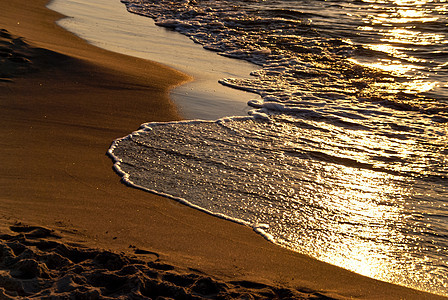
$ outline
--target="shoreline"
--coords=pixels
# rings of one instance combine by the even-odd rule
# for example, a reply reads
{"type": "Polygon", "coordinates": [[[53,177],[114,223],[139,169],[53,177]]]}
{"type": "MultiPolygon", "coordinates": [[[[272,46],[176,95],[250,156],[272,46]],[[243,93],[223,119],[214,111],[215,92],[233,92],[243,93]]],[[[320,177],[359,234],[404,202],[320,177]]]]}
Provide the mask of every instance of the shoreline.
{"type": "Polygon", "coordinates": [[[170,96],[178,108],[182,116],[187,119],[199,119],[212,120],[235,115],[247,115],[252,108],[246,103],[251,99],[260,99],[260,95],[227,87],[219,83],[220,78],[249,78],[251,72],[259,68],[251,63],[218,55],[214,52],[204,49],[202,45],[197,44],[184,35],[172,30],[156,26],[153,19],[132,13],[127,11],[126,6],[118,1],[99,0],[91,1],[83,0],[73,1],[54,0],[47,7],[68,16],[57,21],[58,25],[80,37],[95,46],[114,52],[154,61],[188,74],[195,79],[170,91],[170,96]],[[102,11],[99,19],[94,11],[102,11]]]}
{"type": "Polygon", "coordinates": [[[30,3],[24,0],[9,2],[2,0],[4,12],[0,18],[1,27],[13,36],[3,33],[1,38],[7,41],[1,45],[15,57],[0,83],[2,106],[1,124],[3,171],[0,180],[3,192],[0,197],[2,227],[3,241],[12,241],[18,233],[29,239],[53,239],[44,228],[53,229],[60,243],[124,253],[129,256],[136,255],[136,248],[147,254],[142,260],[148,262],[154,261],[154,256],[164,263],[194,274],[200,273],[223,282],[249,282],[252,290],[265,285],[279,289],[286,288],[296,291],[307,291],[308,297],[325,296],[341,299],[353,297],[365,299],[445,299],[438,296],[370,279],[290,251],[268,242],[249,228],[208,215],[171,200],[124,186],[112,169],[112,162],[105,154],[112,141],[137,129],[140,124],[150,121],[171,121],[180,120],[176,107],[170,102],[169,91],[172,87],[189,80],[188,76],[159,64],[106,51],[91,45],[56,25],[55,21],[62,16],[46,8],[47,0],[37,0],[30,3]],[[35,229],[39,234],[29,235],[35,229]]]}

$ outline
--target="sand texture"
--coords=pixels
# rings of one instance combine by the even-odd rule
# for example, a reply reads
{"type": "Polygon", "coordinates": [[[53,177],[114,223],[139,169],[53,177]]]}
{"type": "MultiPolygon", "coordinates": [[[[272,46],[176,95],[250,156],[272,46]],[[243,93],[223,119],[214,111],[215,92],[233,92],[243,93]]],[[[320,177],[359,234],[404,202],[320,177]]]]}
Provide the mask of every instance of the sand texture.
{"type": "Polygon", "coordinates": [[[180,299],[332,299],[314,291],[281,288],[260,283],[242,280],[225,282],[214,279],[197,270],[191,269],[183,270],[161,262],[157,253],[130,246],[134,255],[128,255],[64,244],[59,236],[49,229],[35,226],[25,226],[18,224],[9,228],[13,233],[0,236],[0,268],[10,270],[0,274],[0,297],[7,298],[31,296],[37,298],[54,297],[76,299],[114,299],[118,298],[129,299],[164,299],[169,298],[180,299]]]}
{"type": "Polygon", "coordinates": [[[0,0],[0,134],[1,138],[0,209],[0,298],[84,297],[88,299],[107,298],[124,298],[148,299],[160,297],[179,299],[222,298],[269,299],[273,298],[350,299],[437,299],[441,297],[370,279],[287,250],[268,242],[249,228],[199,212],[168,199],[125,186],[112,169],[112,162],[106,153],[113,140],[128,134],[145,122],[177,120],[181,118],[169,98],[169,89],[189,80],[189,76],[155,63],[106,51],[92,46],[57,26],[54,22],[62,16],[45,8],[46,0],[0,0]]]}

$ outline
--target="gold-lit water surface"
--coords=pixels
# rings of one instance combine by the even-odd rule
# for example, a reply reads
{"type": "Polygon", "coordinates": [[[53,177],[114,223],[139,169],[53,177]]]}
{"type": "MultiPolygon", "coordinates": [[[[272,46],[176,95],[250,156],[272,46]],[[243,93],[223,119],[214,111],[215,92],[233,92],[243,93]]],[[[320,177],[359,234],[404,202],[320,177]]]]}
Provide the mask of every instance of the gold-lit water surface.
{"type": "Polygon", "coordinates": [[[413,197],[412,182],[406,182],[404,178],[402,184],[397,184],[397,179],[394,175],[380,174],[372,171],[345,167],[337,167],[329,171],[335,179],[333,191],[322,195],[322,200],[324,204],[339,210],[338,222],[331,222],[332,229],[325,232],[334,234],[323,238],[329,242],[324,249],[318,249],[312,254],[320,259],[370,277],[422,289],[429,286],[446,286],[446,282],[434,282],[440,280],[435,277],[431,277],[432,263],[428,260],[429,264],[425,266],[425,259],[414,254],[423,250],[414,245],[411,237],[404,232],[409,231],[417,231],[422,230],[421,226],[411,227],[408,219],[412,218],[405,206],[410,205],[405,200],[413,197]]]}
{"type": "Polygon", "coordinates": [[[240,220],[268,234],[271,240],[283,246],[369,277],[432,292],[448,295],[447,261],[448,245],[448,147],[448,123],[432,124],[432,120],[416,113],[394,111],[379,107],[385,115],[380,119],[362,120],[363,125],[341,126],[329,121],[285,115],[273,115],[262,121],[243,118],[239,120],[225,119],[215,122],[200,121],[166,124],[149,124],[147,130],[133,134],[119,143],[113,153],[120,159],[120,170],[131,184],[181,199],[214,214],[240,220]]]}
{"type": "MultiPolygon", "coordinates": [[[[445,266],[444,255],[435,260],[429,248],[436,246],[436,241],[423,236],[427,234],[437,236],[433,221],[423,215],[431,216],[431,210],[448,211],[448,186],[424,182],[419,179],[400,175],[400,173],[412,172],[430,175],[430,170],[436,159],[430,155],[436,150],[434,145],[425,145],[415,140],[388,139],[368,131],[359,130],[342,132],[340,128],[328,124],[324,127],[333,133],[316,138],[325,150],[332,143],[333,151],[339,147],[346,147],[337,155],[360,162],[371,162],[371,156],[377,154],[386,157],[390,156],[392,162],[384,163],[379,162],[371,167],[363,167],[328,163],[320,164],[316,167],[308,166],[314,171],[307,179],[320,184],[310,184],[297,196],[298,202],[311,198],[310,203],[315,208],[304,218],[303,214],[297,212],[285,217],[300,220],[307,231],[295,237],[296,249],[305,248],[309,254],[322,260],[348,269],[363,275],[382,280],[409,286],[419,289],[427,289],[432,286],[445,287],[431,291],[444,294],[448,293],[448,281],[442,279],[444,270],[438,269],[437,265],[445,266]],[[393,160],[405,160],[411,157],[419,157],[419,161],[411,165],[397,163],[394,167],[393,160]],[[428,206],[419,206],[419,201],[427,202],[428,206]]],[[[438,127],[438,144],[442,146],[447,144],[448,126],[438,127]]],[[[284,237],[284,245],[291,247],[291,240],[295,238],[293,233],[284,237]]],[[[440,225],[446,235],[448,227],[448,219],[440,225]]],[[[448,250],[445,243],[436,252],[443,252],[448,250]]],[[[446,157],[439,165],[448,164],[446,157]]],[[[307,131],[302,131],[301,135],[307,138],[307,131]]],[[[293,130],[286,125],[282,130],[293,130]]],[[[431,129],[424,134],[432,135],[431,129]]],[[[429,126],[422,123],[422,128],[429,126]]]]}
{"type": "MultiPolygon", "coordinates": [[[[428,30],[424,32],[419,28],[427,23],[444,22],[434,13],[437,12],[443,15],[448,12],[448,5],[445,0],[438,1],[438,6],[430,5],[436,2],[432,0],[418,1],[376,0],[364,0],[363,2],[371,4],[372,11],[366,15],[360,14],[364,25],[357,28],[367,33],[371,32],[381,36],[380,43],[371,43],[364,46],[374,50],[388,54],[392,58],[383,58],[373,62],[354,58],[349,60],[367,67],[389,72],[396,76],[408,79],[400,84],[391,84],[389,88],[383,85],[377,87],[394,92],[403,92],[413,94],[429,92],[437,87],[443,86],[446,82],[441,82],[433,78],[429,78],[425,72],[419,72],[425,63],[433,63],[427,59],[418,58],[412,55],[416,47],[421,47],[448,44],[448,39],[447,35],[436,30],[428,30]]],[[[441,66],[435,66],[435,70],[441,66]]]]}
{"type": "MultiPolygon", "coordinates": [[[[423,286],[432,286],[431,276],[421,277],[422,272],[429,274],[433,271],[431,264],[425,265],[425,261],[430,261],[428,253],[421,253],[421,257],[411,257],[410,253],[417,248],[404,232],[409,231],[425,231],[425,225],[419,224],[414,228],[401,231],[400,228],[409,226],[415,216],[410,213],[419,203],[412,204],[409,200],[424,197],[446,200],[447,190],[439,187],[432,191],[433,186],[427,186],[397,175],[381,173],[369,170],[337,166],[326,169],[334,180],[331,193],[321,194],[322,198],[329,206],[348,205],[340,209],[347,212],[347,219],[341,222],[340,228],[329,232],[338,233],[336,237],[327,237],[328,240],[337,240],[346,233],[347,238],[338,242],[339,247],[322,250],[317,249],[315,254],[323,259],[367,276],[418,287],[415,282],[421,281],[423,286]],[[343,224],[363,224],[355,234],[352,227],[343,224]],[[410,268],[404,266],[404,261],[411,264],[410,268]],[[413,279],[413,283],[406,280],[406,276],[413,279]]],[[[434,12],[438,12],[442,15],[448,13],[448,1],[377,0],[363,0],[370,4],[371,10],[367,15],[360,13],[363,24],[357,30],[381,36],[376,43],[372,42],[363,46],[388,55],[376,60],[350,57],[349,61],[374,69],[387,72],[402,80],[373,84],[376,88],[393,93],[402,92],[412,94],[426,93],[437,87],[448,85],[427,76],[422,70],[432,63],[426,58],[420,58],[411,54],[415,49],[448,44],[447,30],[428,30],[424,32],[420,29],[423,24],[434,22],[444,22],[434,12]],[[429,5],[438,2],[437,6],[429,5]]],[[[358,131],[356,136],[349,137],[370,149],[397,149],[404,156],[418,156],[422,149],[412,146],[420,143],[411,140],[407,143],[403,141],[381,140],[372,139],[372,133],[358,131]]],[[[422,155],[420,167],[412,166],[414,172],[424,171],[431,163],[432,158],[422,155]]],[[[442,147],[447,144],[448,126],[441,124],[438,128],[442,147]]],[[[447,63],[433,67],[434,73],[445,68],[447,63]]],[[[427,148],[427,152],[437,152],[441,150],[427,148]]],[[[439,205],[447,210],[447,202],[439,205]]],[[[440,248],[432,251],[442,252],[447,250],[440,248]]],[[[446,265],[448,261],[440,261],[440,265],[446,265]]],[[[358,156],[353,158],[359,161],[364,159],[358,156]]],[[[448,165],[446,158],[440,164],[448,165]]],[[[426,224],[428,232],[432,224],[426,224]]],[[[425,128],[431,128],[432,124],[427,124],[425,128]]],[[[423,245],[419,251],[426,249],[423,245]]],[[[448,226],[446,221],[443,228],[448,226]]]]}
{"type": "MultiPolygon", "coordinates": [[[[239,26],[232,27],[225,48],[229,56],[244,57],[256,49],[255,55],[267,54],[272,60],[256,60],[264,67],[253,72],[250,79],[227,78],[221,81],[227,85],[260,94],[264,100],[249,102],[258,111],[252,112],[255,119],[245,119],[161,125],[148,125],[148,131],[124,140],[114,153],[124,162],[120,167],[132,184],[181,199],[212,213],[251,225],[275,242],[292,249],[370,277],[448,296],[448,107],[445,98],[447,64],[443,46],[447,44],[446,17],[448,5],[445,1],[402,1],[380,0],[346,1],[255,0],[242,2],[255,12],[242,19],[239,10],[230,18],[239,26]]],[[[209,32],[201,32],[198,36],[213,36],[204,43],[221,49],[224,34],[215,37],[209,32]]]]}
{"type": "MultiPolygon", "coordinates": [[[[322,200],[333,206],[335,199],[338,199],[341,211],[345,212],[346,220],[340,222],[340,228],[332,232],[339,233],[337,237],[330,237],[330,239],[339,240],[339,247],[321,254],[325,260],[367,276],[390,281],[402,281],[404,278],[390,278],[397,275],[397,270],[392,269],[400,265],[400,261],[391,261],[391,252],[397,252],[396,246],[391,242],[398,243],[406,238],[396,229],[387,225],[404,223],[402,211],[402,200],[409,193],[401,186],[397,186],[389,179],[390,175],[379,175],[372,171],[344,167],[335,169],[332,176],[340,182],[339,188],[325,195],[322,200]],[[348,226],[344,224],[357,224],[354,231],[353,226],[348,226]],[[391,202],[392,194],[396,198],[391,202]]],[[[407,249],[401,249],[404,253],[407,249]]]]}

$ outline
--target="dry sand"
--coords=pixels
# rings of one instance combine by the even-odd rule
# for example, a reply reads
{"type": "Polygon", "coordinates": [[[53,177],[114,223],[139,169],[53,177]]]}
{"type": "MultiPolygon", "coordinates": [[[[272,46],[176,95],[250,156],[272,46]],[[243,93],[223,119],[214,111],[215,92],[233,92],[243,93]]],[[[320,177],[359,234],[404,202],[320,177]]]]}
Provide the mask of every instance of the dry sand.
{"type": "Polygon", "coordinates": [[[153,298],[160,296],[178,299],[221,298],[302,298],[421,299],[436,299],[440,297],[370,279],[287,250],[267,242],[249,228],[210,216],[167,199],[125,186],[114,172],[106,151],[114,139],[126,135],[144,122],[176,120],[180,118],[168,96],[169,88],[191,79],[186,75],[158,64],[102,50],[88,44],[53,23],[62,16],[45,8],[46,0],[0,0],[0,89],[1,108],[0,113],[1,152],[0,199],[0,298],[23,297],[68,296],[93,298],[120,297],[153,298]]]}

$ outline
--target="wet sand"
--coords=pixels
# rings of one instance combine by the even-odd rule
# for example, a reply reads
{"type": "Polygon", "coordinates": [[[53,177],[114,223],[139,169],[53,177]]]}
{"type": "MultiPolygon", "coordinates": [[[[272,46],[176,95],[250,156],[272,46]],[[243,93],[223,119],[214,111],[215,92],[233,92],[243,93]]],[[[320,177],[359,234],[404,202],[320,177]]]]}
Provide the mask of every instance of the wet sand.
{"type": "Polygon", "coordinates": [[[432,299],[443,298],[364,277],[287,250],[269,243],[250,229],[200,212],[167,199],[125,186],[112,169],[112,162],[105,154],[113,140],[128,134],[144,122],[177,120],[181,118],[169,97],[170,88],[192,79],[189,76],[156,63],[114,53],[94,47],[56,25],[55,21],[63,16],[45,8],[46,1],[0,0],[2,11],[0,15],[0,115],[1,152],[0,199],[0,289],[1,297],[87,296],[92,298],[129,296],[153,298],[160,296],[178,299],[220,298],[291,298],[432,299]]]}
{"type": "Polygon", "coordinates": [[[119,1],[101,0],[54,0],[48,7],[69,17],[58,20],[57,24],[85,40],[92,45],[111,51],[158,62],[193,76],[195,80],[171,90],[170,96],[185,119],[200,119],[213,120],[228,116],[241,115],[246,115],[251,108],[246,103],[252,99],[261,99],[258,95],[240,90],[230,88],[218,83],[221,78],[248,78],[250,73],[260,67],[248,62],[218,55],[213,51],[208,51],[187,37],[173,30],[157,26],[151,18],[128,12],[125,5],[119,1]],[[97,15],[101,10],[101,17],[97,15]]]}

